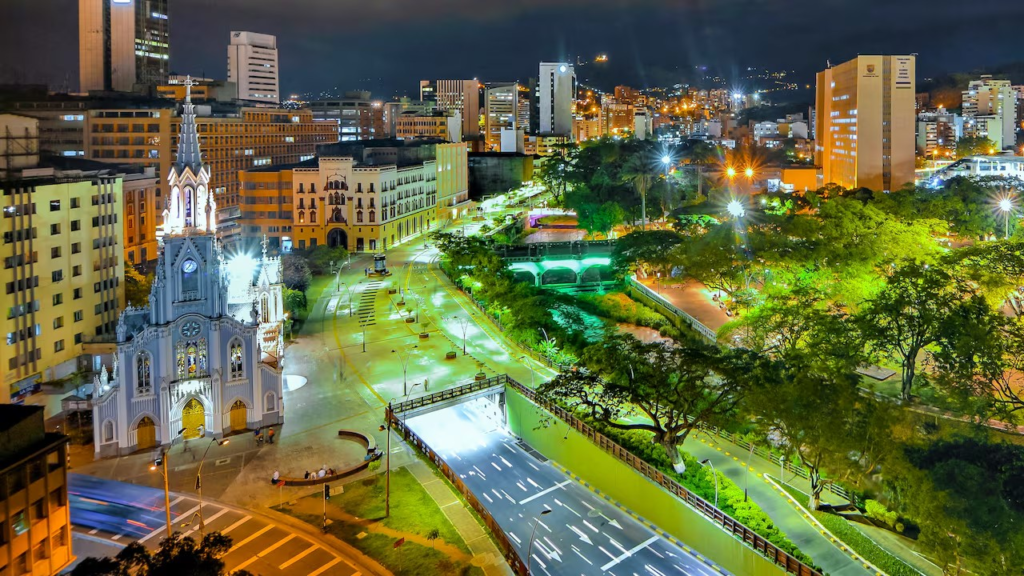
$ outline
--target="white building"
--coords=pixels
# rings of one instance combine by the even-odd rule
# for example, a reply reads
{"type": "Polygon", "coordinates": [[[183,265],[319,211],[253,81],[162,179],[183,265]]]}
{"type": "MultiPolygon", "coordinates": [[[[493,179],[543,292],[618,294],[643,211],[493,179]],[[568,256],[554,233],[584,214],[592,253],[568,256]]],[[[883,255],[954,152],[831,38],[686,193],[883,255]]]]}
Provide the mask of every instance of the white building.
{"type": "Polygon", "coordinates": [[[988,75],[982,75],[980,79],[971,81],[967,90],[963,91],[962,113],[964,117],[964,136],[988,138],[994,142],[997,150],[1013,148],[1015,144],[1015,131],[1017,115],[1017,93],[1013,88],[1009,80],[996,80],[988,75]]]}
{"type": "Polygon", "coordinates": [[[283,423],[282,380],[283,342],[281,332],[283,309],[280,260],[266,257],[266,243],[262,260],[244,257],[227,263],[216,235],[216,207],[208,188],[210,169],[201,160],[194,110],[188,89],[183,111],[177,158],[168,176],[170,194],[164,216],[164,231],[148,307],[124,309],[117,323],[117,349],[111,372],[104,366],[95,381],[93,407],[95,456],[116,456],[171,443],[180,432],[185,439],[219,436],[230,432],[283,423]]]}
{"type": "Polygon", "coordinates": [[[275,36],[243,31],[232,31],[228,51],[228,81],[236,84],[239,99],[272,104],[280,104],[278,56],[275,36]]]}
{"type": "Polygon", "coordinates": [[[572,108],[576,97],[577,81],[573,66],[567,63],[559,63],[541,62],[539,66],[538,94],[539,126],[539,134],[567,136],[571,135],[573,122],[572,108]]]}

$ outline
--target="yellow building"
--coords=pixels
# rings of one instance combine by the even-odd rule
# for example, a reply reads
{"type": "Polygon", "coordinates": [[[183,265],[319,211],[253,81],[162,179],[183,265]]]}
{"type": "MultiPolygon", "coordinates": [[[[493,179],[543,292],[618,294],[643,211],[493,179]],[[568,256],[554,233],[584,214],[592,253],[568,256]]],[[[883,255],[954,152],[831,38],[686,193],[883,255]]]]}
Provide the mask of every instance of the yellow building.
{"type": "Polygon", "coordinates": [[[915,179],[915,56],[899,56],[863,55],[818,73],[816,99],[815,160],[822,170],[822,184],[834,183],[847,188],[865,187],[877,191],[892,191],[915,179]]]}
{"type": "Polygon", "coordinates": [[[61,573],[74,559],[71,547],[71,528],[67,489],[67,437],[62,434],[45,432],[44,411],[41,407],[0,405],[0,484],[6,488],[0,492],[0,575],[49,575],[61,573]]]}
{"type": "Polygon", "coordinates": [[[423,139],[433,139],[450,140],[448,129],[448,117],[440,114],[424,115],[409,113],[404,113],[396,117],[395,124],[395,137],[402,140],[423,139]]]}
{"type": "Polygon", "coordinates": [[[162,179],[157,176],[154,168],[146,168],[144,172],[137,174],[123,174],[123,203],[124,207],[123,228],[123,251],[126,264],[135,265],[143,265],[156,259],[157,251],[156,222],[158,218],[156,207],[156,192],[162,179]]]}
{"type": "Polygon", "coordinates": [[[293,221],[292,200],[292,183],[293,169],[284,167],[272,167],[265,169],[258,169],[239,172],[241,199],[239,223],[242,236],[246,238],[261,238],[266,235],[271,246],[280,248],[285,240],[291,238],[293,221]]]}
{"type": "MultiPolygon", "coordinates": [[[[4,267],[0,279],[4,286],[6,314],[0,315],[6,342],[0,353],[4,384],[10,391],[10,401],[21,400],[39,389],[39,383],[64,377],[77,370],[90,368],[83,347],[89,342],[107,339],[114,333],[120,308],[124,304],[122,235],[123,231],[122,177],[92,173],[63,174],[55,170],[36,169],[36,175],[0,183],[4,218],[2,222],[4,267]]],[[[2,394],[0,401],[8,401],[7,394],[2,394]]]]}

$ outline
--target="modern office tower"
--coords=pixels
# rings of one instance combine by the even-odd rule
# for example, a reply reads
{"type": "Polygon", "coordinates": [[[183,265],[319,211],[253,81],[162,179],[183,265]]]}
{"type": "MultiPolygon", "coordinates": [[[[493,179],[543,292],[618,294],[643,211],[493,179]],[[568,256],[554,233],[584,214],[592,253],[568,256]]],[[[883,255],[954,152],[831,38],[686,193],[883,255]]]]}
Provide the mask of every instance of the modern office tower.
{"type": "Polygon", "coordinates": [[[336,141],[342,142],[383,138],[384,133],[383,106],[381,102],[370,100],[371,93],[367,91],[349,91],[344,93],[343,97],[309,102],[308,107],[316,121],[333,121],[336,125],[337,136],[336,141]]]}
{"type": "Polygon", "coordinates": [[[539,134],[566,136],[571,135],[572,129],[573,113],[572,109],[577,89],[576,77],[573,66],[567,63],[557,63],[541,62],[539,66],[538,96],[539,134]]]}
{"type": "Polygon", "coordinates": [[[239,99],[276,105],[280,103],[278,57],[275,36],[243,31],[232,31],[228,51],[228,82],[236,83],[239,99]]]}
{"type": "Polygon", "coordinates": [[[876,191],[892,191],[915,179],[915,56],[861,55],[854,59],[817,73],[815,159],[822,171],[823,184],[834,183],[847,188],[865,187],[876,191]]]}
{"type": "Polygon", "coordinates": [[[95,91],[132,91],[149,89],[167,82],[170,55],[167,0],[79,0],[79,32],[80,88],[82,92],[95,91]]]}
{"type": "Polygon", "coordinates": [[[480,135],[480,97],[481,84],[475,80],[440,80],[432,81],[424,80],[420,82],[420,101],[435,101],[437,110],[449,115],[461,114],[462,124],[462,135],[466,140],[474,139],[480,135]]]}
{"type": "Polygon", "coordinates": [[[982,75],[979,80],[970,81],[967,90],[962,91],[962,114],[964,118],[964,136],[987,138],[995,144],[995,151],[1014,148],[1017,114],[1017,93],[1009,80],[995,80],[989,75],[982,75]]]}
{"type": "Polygon", "coordinates": [[[519,87],[518,83],[495,83],[487,86],[485,90],[485,129],[484,133],[485,141],[485,151],[501,151],[501,135],[503,129],[514,130],[525,127],[519,124],[520,112],[519,87]]]}
{"type": "Polygon", "coordinates": [[[0,574],[60,574],[74,559],[71,547],[71,528],[67,490],[67,454],[68,438],[63,434],[46,432],[44,424],[44,408],[32,406],[0,405],[0,484],[6,488],[0,492],[0,574]]]}
{"type": "MultiPolygon", "coordinates": [[[[0,349],[0,369],[6,391],[0,402],[19,402],[39,390],[40,382],[61,379],[89,365],[83,346],[113,335],[124,299],[122,176],[115,170],[63,171],[23,155],[11,165],[0,185],[0,203],[4,216],[0,224],[4,264],[0,274],[0,282],[4,287],[4,313],[0,320],[7,344],[0,349]]],[[[35,133],[34,119],[11,115],[0,115],[0,133],[7,133],[13,125],[19,135],[35,133]]],[[[22,147],[20,142],[3,142],[3,147],[22,147]]]]}

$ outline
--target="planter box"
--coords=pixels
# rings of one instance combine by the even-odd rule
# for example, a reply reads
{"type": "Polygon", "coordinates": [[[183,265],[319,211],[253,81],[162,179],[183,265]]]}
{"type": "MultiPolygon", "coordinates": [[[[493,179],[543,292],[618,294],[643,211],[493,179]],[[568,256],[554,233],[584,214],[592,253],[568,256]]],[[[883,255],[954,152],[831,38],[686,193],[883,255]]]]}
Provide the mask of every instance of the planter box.
{"type": "Polygon", "coordinates": [[[388,290],[388,294],[391,295],[398,293],[396,288],[389,288],[388,290]]]}
{"type": "Polygon", "coordinates": [[[415,322],[415,318],[412,316],[408,316],[405,318],[405,322],[408,323],[413,323],[415,322]]]}
{"type": "Polygon", "coordinates": [[[421,332],[419,335],[419,338],[422,339],[428,339],[429,337],[429,333],[425,332],[421,332]]]}
{"type": "Polygon", "coordinates": [[[445,354],[445,359],[448,360],[456,359],[457,355],[457,352],[451,351],[450,351],[445,354]]]}
{"type": "Polygon", "coordinates": [[[476,374],[474,379],[475,381],[479,381],[486,380],[487,378],[486,374],[482,372],[480,372],[476,374]]]}

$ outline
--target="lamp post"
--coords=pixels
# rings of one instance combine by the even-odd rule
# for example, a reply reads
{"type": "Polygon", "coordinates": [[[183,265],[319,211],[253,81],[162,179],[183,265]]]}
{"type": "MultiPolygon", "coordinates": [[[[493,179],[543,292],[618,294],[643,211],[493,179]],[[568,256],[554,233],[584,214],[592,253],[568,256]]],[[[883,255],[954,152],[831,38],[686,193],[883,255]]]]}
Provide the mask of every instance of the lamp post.
{"type": "Polygon", "coordinates": [[[534,525],[528,547],[527,562],[527,574],[531,573],[532,552],[532,548],[537,528],[540,523],[540,516],[549,514],[552,510],[545,508],[539,515],[534,517],[534,525]]]}
{"type": "Polygon", "coordinates": [[[172,439],[167,449],[161,449],[160,461],[150,464],[150,471],[155,471],[159,468],[162,472],[164,488],[167,537],[170,538],[173,533],[171,518],[169,492],[169,472],[168,459],[170,447],[173,447],[173,441],[184,433],[186,429],[182,427],[172,439]]]}
{"type": "Polygon", "coordinates": [[[534,370],[532,364],[527,360],[528,356],[524,354],[520,358],[520,360],[524,361],[530,370],[531,374],[531,388],[535,388],[535,383],[534,370]]]}
{"type": "Polygon", "coordinates": [[[998,204],[999,208],[1004,214],[1004,239],[1008,239],[1008,234],[1009,230],[1008,225],[1008,218],[1014,207],[1012,200],[1008,197],[1003,197],[998,204]]]}
{"type": "Polygon", "coordinates": [[[444,320],[449,321],[453,321],[459,324],[461,328],[462,332],[463,340],[463,355],[467,354],[466,340],[467,338],[467,330],[470,323],[469,319],[459,316],[452,316],[444,319],[444,320]]]}
{"type": "Polygon", "coordinates": [[[203,465],[210,449],[215,443],[219,446],[223,446],[229,444],[229,439],[218,440],[215,438],[211,438],[204,453],[197,471],[196,484],[199,500],[198,509],[200,533],[201,538],[205,536],[204,532],[205,526],[203,512],[202,490],[201,479],[201,474],[203,465]]]}
{"type": "MultiPolygon", "coordinates": [[[[392,352],[398,355],[400,359],[403,369],[403,395],[408,395],[407,382],[407,370],[408,362],[407,358],[395,349],[393,349],[392,352]]],[[[419,346],[414,344],[413,348],[417,348],[419,346]]]]}
{"type": "Polygon", "coordinates": [[[712,462],[708,459],[705,459],[701,461],[700,460],[700,464],[710,466],[713,476],[715,480],[715,507],[718,508],[718,502],[719,490],[717,474],[714,467],[712,462]]]}
{"type": "Polygon", "coordinates": [[[669,181],[669,176],[672,160],[671,156],[666,153],[661,157],[661,161],[664,166],[664,175],[666,190],[665,198],[667,206],[670,193],[671,193],[669,181]]]}
{"type": "Polygon", "coordinates": [[[385,471],[386,481],[385,506],[385,517],[389,517],[390,511],[390,464],[391,424],[393,412],[390,400],[386,409],[386,424],[380,426],[378,430],[387,432],[387,436],[385,461],[386,473],[385,471]]]}
{"type": "Polygon", "coordinates": [[[349,317],[351,317],[353,312],[352,311],[352,297],[350,288],[348,284],[340,279],[340,268],[338,274],[338,279],[339,287],[344,286],[346,290],[348,297],[349,317]]]}
{"type": "Polygon", "coordinates": [[[745,477],[744,496],[744,502],[748,501],[748,490],[750,474],[750,463],[754,449],[753,443],[751,441],[746,467],[747,468],[745,477]]]}

